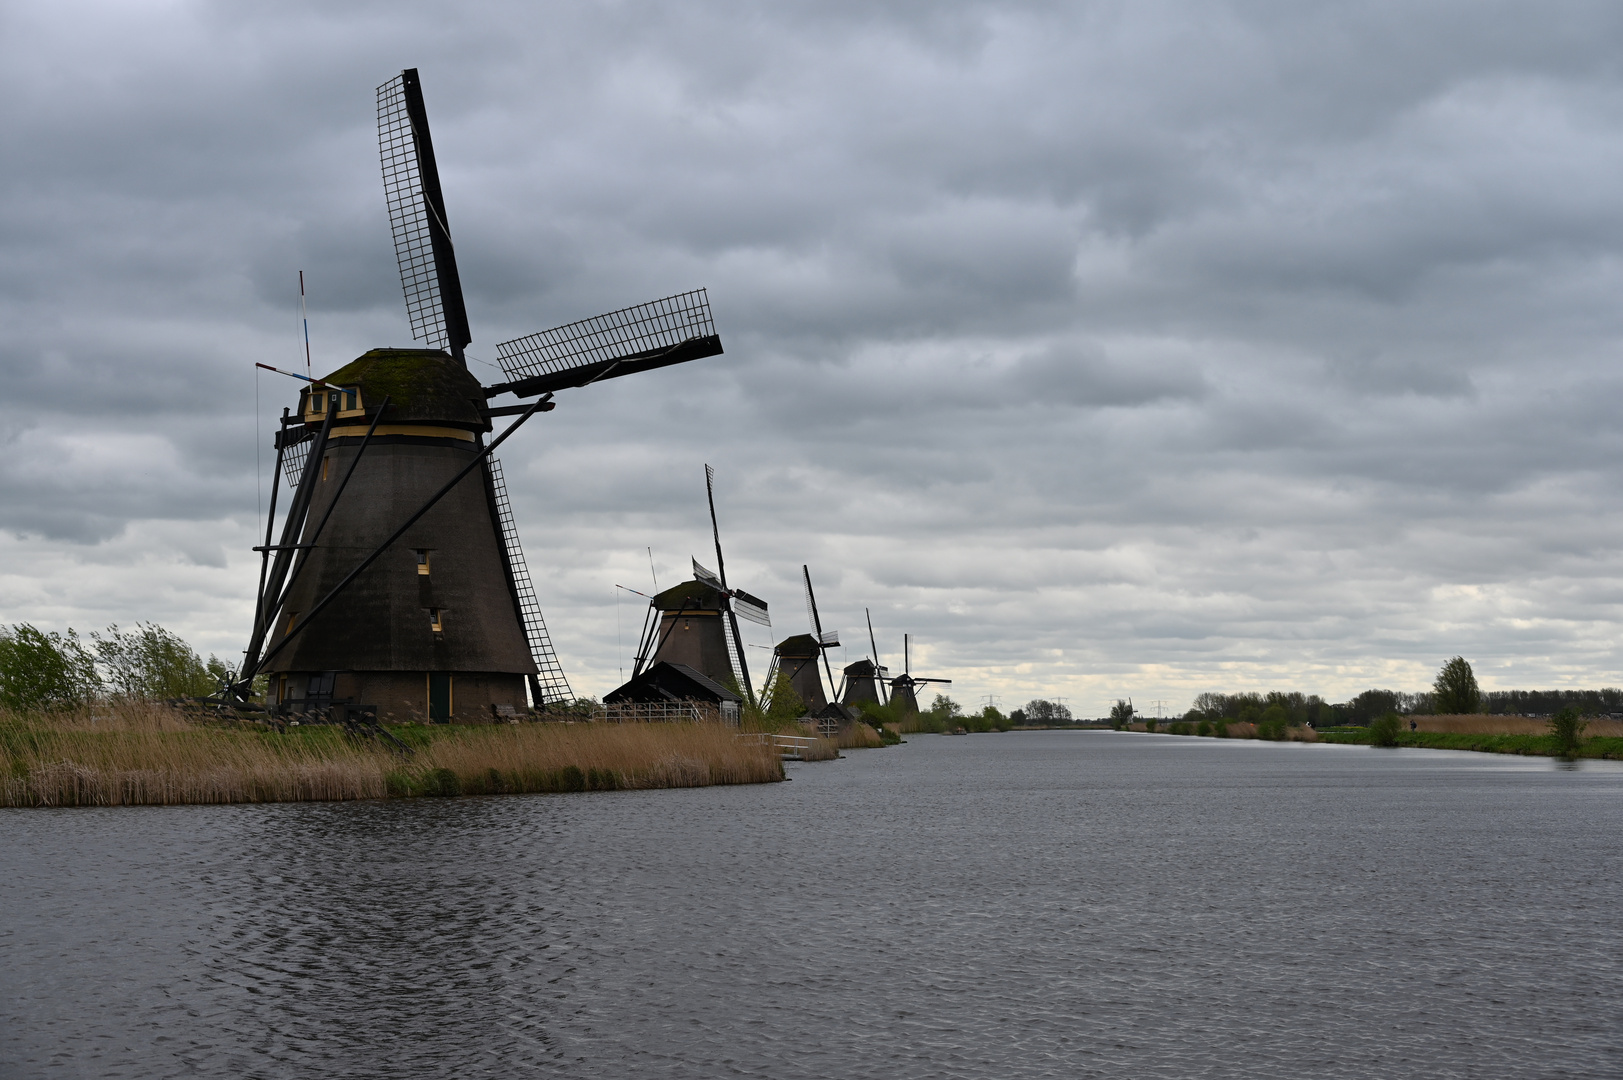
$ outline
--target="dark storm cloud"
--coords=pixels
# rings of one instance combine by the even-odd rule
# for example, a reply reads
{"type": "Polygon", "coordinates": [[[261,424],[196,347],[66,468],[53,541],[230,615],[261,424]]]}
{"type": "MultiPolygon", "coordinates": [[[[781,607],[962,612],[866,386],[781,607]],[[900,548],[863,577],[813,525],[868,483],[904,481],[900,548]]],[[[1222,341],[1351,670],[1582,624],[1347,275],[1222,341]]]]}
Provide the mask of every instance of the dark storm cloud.
{"type": "Polygon", "coordinates": [[[86,625],[154,616],[225,655],[238,647],[268,466],[267,427],[295,388],[251,364],[302,365],[296,272],[306,270],[315,368],[329,371],[371,345],[408,343],[375,164],[373,87],[406,64],[421,67],[484,378],[497,341],[658,295],[708,285],[728,353],[687,367],[571,393],[508,446],[506,469],[556,641],[582,688],[600,693],[616,680],[614,583],[646,587],[648,547],[666,575],[708,551],[701,463],[716,464],[729,567],[775,603],[777,636],[799,629],[797,570],[810,562],[829,616],[850,628],[870,606],[888,652],[907,630],[962,695],[1062,693],[1090,713],[1118,692],[1178,699],[1203,689],[1282,684],[1343,694],[1376,682],[1416,687],[1440,659],[1464,649],[1497,681],[1615,682],[1619,601],[1616,401],[1623,105],[1617,62],[1623,19],[1613,4],[1016,4],[384,5],[12,6],[3,21],[0,208],[0,526],[9,569],[0,575],[0,618],[86,625]]]}

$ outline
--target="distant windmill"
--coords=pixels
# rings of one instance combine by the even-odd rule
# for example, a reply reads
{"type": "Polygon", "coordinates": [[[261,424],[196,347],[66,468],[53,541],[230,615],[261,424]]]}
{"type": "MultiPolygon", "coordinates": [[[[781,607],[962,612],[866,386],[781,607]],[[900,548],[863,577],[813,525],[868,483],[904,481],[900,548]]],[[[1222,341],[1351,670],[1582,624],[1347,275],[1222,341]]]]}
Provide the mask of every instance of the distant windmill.
{"type": "Polygon", "coordinates": [[[871,701],[881,704],[887,703],[886,683],[889,673],[888,669],[880,665],[871,620],[871,613],[865,608],[865,616],[870,639],[871,653],[870,658],[857,661],[843,668],[843,690],[840,696],[841,703],[848,706],[854,706],[863,701],[871,701]]]}
{"type": "Polygon", "coordinates": [[[409,68],[377,89],[379,137],[386,200],[412,335],[429,347],[373,349],[325,379],[308,379],[296,415],[283,414],[253,629],[234,693],[245,698],[256,674],[272,676],[271,700],[286,709],[315,710],[345,699],[375,706],[381,714],[445,720],[514,711],[529,697],[537,706],[573,696],[550,641],[518,541],[502,471],[492,452],[559,391],[721,353],[705,290],[683,293],[496,345],[506,381],[486,388],[467,370],[464,349],[472,340],[417,71],[409,68]],[[284,473],[292,491],[278,543],[272,544],[278,485],[284,473]],[[499,415],[518,418],[488,445],[484,439],[499,415]],[[506,392],[534,402],[491,408],[486,401],[506,392]]]}
{"type": "Polygon", "coordinates": [[[913,677],[910,671],[910,635],[904,634],[904,673],[890,682],[891,702],[897,704],[899,713],[906,715],[919,712],[915,688],[928,683],[951,684],[951,679],[913,677]]]}
{"type": "Polygon", "coordinates": [[[729,589],[714,502],[714,470],[706,464],[706,484],[718,572],[713,572],[692,559],[693,578],[651,597],[633,672],[633,681],[649,667],[662,661],[689,666],[715,682],[724,684],[730,675],[738,684],[746,701],[756,700],[738,627],[738,617],[766,626],[771,626],[767,603],[741,589],[729,589]]]}
{"type": "Polygon", "coordinates": [[[787,676],[794,691],[803,701],[808,714],[814,714],[826,707],[830,700],[824,691],[822,677],[818,670],[819,658],[828,677],[830,691],[836,687],[825,651],[840,646],[838,631],[822,628],[808,567],[803,564],[803,579],[809,625],[812,632],[787,638],[775,647],[773,664],[763,691],[768,694],[775,688],[779,674],[787,676]]]}

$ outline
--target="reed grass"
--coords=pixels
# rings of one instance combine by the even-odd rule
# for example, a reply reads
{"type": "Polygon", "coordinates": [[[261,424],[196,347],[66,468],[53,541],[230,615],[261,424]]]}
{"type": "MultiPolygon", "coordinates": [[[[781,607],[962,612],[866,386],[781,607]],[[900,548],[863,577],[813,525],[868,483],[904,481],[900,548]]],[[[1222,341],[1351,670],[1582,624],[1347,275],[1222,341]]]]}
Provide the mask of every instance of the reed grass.
{"type": "Polygon", "coordinates": [[[840,757],[839,751],[842,744],[836,740],[824,737],[817,737],[814,742],[800,749],[799,753],[801,761],[820,761],[835,760],[840,757]]]}
{"type": "Polygon", "coordinates": [[[333,727],[307,726],[280,733],[252,728],[233,729],[195,723],[175,710],[155,705],[127,705],[64,713],[0,714],[0,806],[100,806],[343,800],[409,796],[684,787],[782,780],[782,766],[772,748],[739,743],[731,728],[716,724],[559,724],[404,727],[391,729],[416,752],[404,758],[375,743],[354,740],[333,727]]]}
{"type": "Polygon", "coordinates": [[[843,726],[838,732],[836,744],[839,749],[879,748],[884,746],[884,740],[876,730],[867,723],[859,723],[843,726]]]}
{"type": "MultiPolygon", "coordinates": [[[[1416,716],[1403,718],[1405,730],[1409,720],[1413,718],[1419,731],[1454,734],[1514,735],[1548,735],[1551,731],[1549,718],[1520,717],[1479,714],[1462,715],[1416,716]]],[[[1588,718],[1585,735],[1623,739],[1623,721],[1607,719],[1588,718]]]]}

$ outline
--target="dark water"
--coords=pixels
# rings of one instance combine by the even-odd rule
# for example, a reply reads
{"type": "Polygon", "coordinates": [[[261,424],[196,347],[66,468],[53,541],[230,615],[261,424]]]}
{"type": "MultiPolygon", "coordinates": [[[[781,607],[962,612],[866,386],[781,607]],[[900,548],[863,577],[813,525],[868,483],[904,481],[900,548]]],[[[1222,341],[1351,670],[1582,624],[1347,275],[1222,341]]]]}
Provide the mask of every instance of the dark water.
{"type": "Polygon", "coordinates": [[[337,805],[0,812],[0,1077],[493,1077],[1497,1077],[1623,1076],[1623,893],[1618,824],[1623,768],[1435,752],[1310,747],[1094,733],[913,737],[907,746],[790,768],[795,782],[746,788],[337,805]]]}

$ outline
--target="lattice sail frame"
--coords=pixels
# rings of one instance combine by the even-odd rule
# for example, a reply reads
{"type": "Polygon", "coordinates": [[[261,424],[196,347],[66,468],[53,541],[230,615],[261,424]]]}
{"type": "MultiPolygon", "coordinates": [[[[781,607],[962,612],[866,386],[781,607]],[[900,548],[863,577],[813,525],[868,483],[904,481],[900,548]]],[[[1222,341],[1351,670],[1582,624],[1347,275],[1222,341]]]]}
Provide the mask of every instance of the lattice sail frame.
{"type": "Polygon", "coordinates": [[[290,491],[296,489],[302,478],[304,467],[314,439],[313,433],[301,432],[287,443],[283,456],[283,468],[285,481],[290,491]]]}
{"type": "Polygon", "coordinates": [[[408,106],[404,72],[378,88],[377,97],[379,141],[386,201],[413,338],[433,348],[448,348],[449,340],[430,228],[430,208],[424,194],[422,170],[408,106]]]}
{"type": "Polygon", "coordinates": [[[537,706],[573,700],[574,695],[554,650],[523,554],[500,462],[493,455],[486,460],[497,507],[500,527],[531,653],[538,670],[537,680],[542,691],[543,701],[535,702],[537,706]]]}
{"type": "Polygon", "coordinates": [[[715,329],[706,289],[701,288],[556,327],[496,345],[499,365],[510,380],[557,373],[631,356],[649,354],[699,338],[715,337],[715,329]]]}

